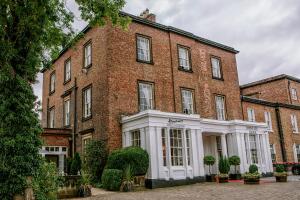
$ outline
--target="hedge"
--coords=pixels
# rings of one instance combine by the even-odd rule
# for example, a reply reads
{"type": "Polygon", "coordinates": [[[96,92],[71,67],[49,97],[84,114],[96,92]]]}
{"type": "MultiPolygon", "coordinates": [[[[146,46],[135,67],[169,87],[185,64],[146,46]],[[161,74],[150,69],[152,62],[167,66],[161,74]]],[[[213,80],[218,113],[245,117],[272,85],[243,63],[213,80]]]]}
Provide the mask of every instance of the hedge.
{"type": "Polygon", "coordinates": [[[118,169],[124,171],[127,166],[130,165],[133,169],[133,175],[145,175],[148,169],[149,165],[149,156],[147,152],[141,148],[139,147],[128,147],[114,151],[109,155],[106,168],[109,169],[118,169]]]}
{"type": "Polygon", "coordinates": [[[120,189],[121,183],[122,185],[123,172],[122,170],[114,169],[105,169],[103,172],[101,180],[103,188],[106,189],[110,191],[119,191],[120,189]]]}

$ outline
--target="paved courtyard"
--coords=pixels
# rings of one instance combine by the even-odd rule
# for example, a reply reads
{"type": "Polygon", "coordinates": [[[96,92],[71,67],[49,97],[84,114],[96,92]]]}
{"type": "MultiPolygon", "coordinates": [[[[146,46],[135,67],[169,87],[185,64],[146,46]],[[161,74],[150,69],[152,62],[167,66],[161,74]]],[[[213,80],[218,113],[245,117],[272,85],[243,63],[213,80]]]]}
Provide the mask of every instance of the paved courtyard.
{"type": "Polygon", "coordinates": [[[140,199],[149,200],[157,199],[170,200],[189,200],[193,199],[202,200],[270,200],[300,200],[300,183],[299,181],[300,177],[288,177],[290,178],[289,182],[285,183],[276,183],[273,178],[264,179],[260,185],[245,185],[239,182],[222,184],[210,183],[201,183],[192,185],[164,188],[127,193],[115,192],[108,192],[99,190],[97,195],[87,199],[92,200],[142,200],[140,199]]]}

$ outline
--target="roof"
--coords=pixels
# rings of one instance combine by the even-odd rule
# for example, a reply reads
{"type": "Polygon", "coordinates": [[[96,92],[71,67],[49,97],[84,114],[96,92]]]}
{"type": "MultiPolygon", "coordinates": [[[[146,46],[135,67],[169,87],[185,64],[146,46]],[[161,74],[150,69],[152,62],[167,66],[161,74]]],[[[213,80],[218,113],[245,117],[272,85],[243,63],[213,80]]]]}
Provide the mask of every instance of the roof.
{"type": "MultiPolygon", "coordinates": [[[[119,15],[126,17],[130,17],[133,22],[138,23],[159,29],[163,31],[175,33],[195,40],[201,43],[214,47],[233,53],[237,54],[240,51],[234,49],[233,47],[227,46],[223,44],[212,41],[195,35],[194,34],[171,26],[166,26],[162,24],[150,21],[146,19],[121,11],[119,15]]],[[[70,42],[61,52],[60,52],[57,58],[52,61],[52,63],[53,63],[57,60],[70,48],[71,44],[70,42]]],[[[91,27],[92,26],[88,25],[78,34],[83,34],[87,32],[91,27]]],[[[44,68],[40,71],[43,73],[48,69],[44,68]]]]}
{"type": "Polygon", "coordinates": [[[255,86],[264,84],[280,80],[285,79],[291,80],[300,83],[300,79],[289,75],[284,74],[280,74],[282,75],[279,75],[271,77],[257,81],[246,84],[240,86],[241,89],[243,89],[255,86]]]}
{"type": "Polygon", "coordinates": [[[300,110],[300,106],[291,104],[280,103],[276,102],[277,103],[264,100],[251,97],[245,96],[241,96],[241,99],[242,101],[256,104],[267,106],[276,108],[281,107],[290,109],[299,110],[300,110]]]}

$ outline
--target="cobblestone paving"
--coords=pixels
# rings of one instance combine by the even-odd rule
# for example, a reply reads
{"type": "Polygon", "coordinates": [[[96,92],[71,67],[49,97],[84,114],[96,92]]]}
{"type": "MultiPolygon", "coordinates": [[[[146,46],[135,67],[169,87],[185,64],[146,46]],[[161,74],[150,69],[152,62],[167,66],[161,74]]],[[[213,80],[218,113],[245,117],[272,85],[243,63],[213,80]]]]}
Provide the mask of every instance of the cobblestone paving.
{"type": "Polygon", "coordinates": [[[191,185],[182,186],[141,191],[137,192],[125,193],[103,193],[93,197],[89,198],[89,200],[149,200],[159,199],[166,200],[194,200],[192,199],[201,200],[300,200],[300,183],[298,177],[295,181],[294,179],[286,183],[275,183],[274,179],[266,179],[265,182],[259,185],[245,185],[242,183],[228,183],[224,184],[208,183],[202,183],[191,185]]]}

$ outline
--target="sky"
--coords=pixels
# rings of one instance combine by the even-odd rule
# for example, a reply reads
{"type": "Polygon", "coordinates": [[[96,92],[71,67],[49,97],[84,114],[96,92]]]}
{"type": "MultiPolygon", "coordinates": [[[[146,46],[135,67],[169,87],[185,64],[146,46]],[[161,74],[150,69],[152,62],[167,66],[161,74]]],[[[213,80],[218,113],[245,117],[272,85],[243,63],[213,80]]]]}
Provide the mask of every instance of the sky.
{"type": "MultiPolygon", "coordinates": [[[[157,16],[157,22],[185,30],[191,32],[196,35],[233,47],[241,52],[237,56],[237,63],[240,85],[275,75],[284,74],[300,77],[300,0],[127,0],[127,3],[123,10],[131,14],[138,15],[147,8],[157,16]]],[[[76,13],[76,17],[74,23],[74,28],[79,31],[87,24],[80,19],[76,4],[71,0],[66,0],[68,8],[76,13]]],[[[39,73],[38,78],[39,83],[34,85],[34,92],[41,100],[42,90],[42,77],[39,73]]]]}

